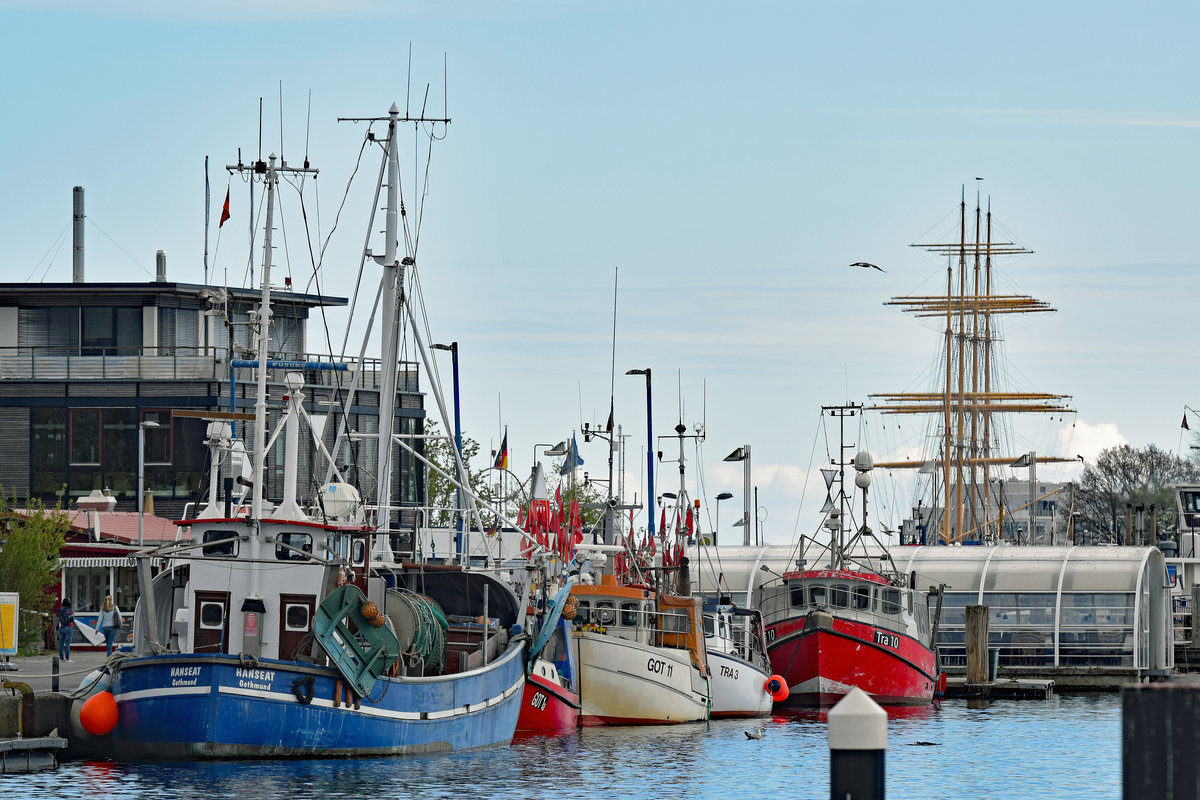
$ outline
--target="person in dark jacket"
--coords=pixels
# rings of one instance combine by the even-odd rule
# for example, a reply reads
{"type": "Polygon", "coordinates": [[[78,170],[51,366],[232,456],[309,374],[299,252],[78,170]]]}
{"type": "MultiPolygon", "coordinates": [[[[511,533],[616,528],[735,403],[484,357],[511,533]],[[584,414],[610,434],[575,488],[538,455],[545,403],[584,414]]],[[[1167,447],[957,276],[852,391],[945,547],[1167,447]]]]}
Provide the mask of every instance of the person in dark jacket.
{"type": "Polygon", "coordinates": [[[64,597],[58,611],[58,653],[61,660],[70,661],[70,653],[71,643],[74,631],[74,615],[70,600],[64,597]]]}

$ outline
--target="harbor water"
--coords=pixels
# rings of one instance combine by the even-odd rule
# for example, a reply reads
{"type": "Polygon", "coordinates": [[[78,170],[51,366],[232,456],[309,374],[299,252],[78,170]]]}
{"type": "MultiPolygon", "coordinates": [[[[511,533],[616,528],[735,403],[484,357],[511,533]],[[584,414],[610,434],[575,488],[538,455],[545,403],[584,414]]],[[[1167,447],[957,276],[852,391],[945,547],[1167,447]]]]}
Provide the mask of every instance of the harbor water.
{"type": "MultiPolygon", "coordinates": [[[[253,798],[264,800],[407,798],[421,799],[584,797],[631,798],[668,797],[739,799],[829,797],[829,760],[824,713],[814,711],[749,720],[725,720],[682,726],[591,728],[560,736],[520,738],[509,747],[454,755],[405,758],[284,761],[156,763],[67,762],[53,772],[0,777],[0,790],[8,798],[85,798],[95,800],[253,798]]],[[[1121,794],[1121,712],[1119,693],[1059,696],[1045,701],[998,701],[975,709],[963,700],[889,711],[888,798],[1087,798],[1116,800],[1121,794]]]]}

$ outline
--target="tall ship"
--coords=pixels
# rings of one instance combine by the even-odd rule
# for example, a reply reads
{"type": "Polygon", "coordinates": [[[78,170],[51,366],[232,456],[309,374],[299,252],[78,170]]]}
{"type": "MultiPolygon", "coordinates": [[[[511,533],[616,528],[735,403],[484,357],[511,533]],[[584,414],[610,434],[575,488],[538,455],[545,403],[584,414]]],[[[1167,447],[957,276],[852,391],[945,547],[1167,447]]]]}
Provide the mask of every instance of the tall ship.
{"type": "Polygon", "coordinates": [[[907,544],[993,543],[1003,541],[1019,544],[1053,543],[1055,534],[1036,519],[1038,507],[1055,498],[1037,490],[1036,466],[1076,460],[1034,451],[1012,452],[1013,426],[1018,415],[1040,414],[1054,417],[1073,413],[1069,395],[1034,391],[1008,385],[1013,382],[1002,354],[1001,319],[1013,316],[1054,312],[1052,305],[1026,294],[1000,292],[999,258],[1033,253],[1020,243],[996,238],[990,200],[985,212],[977,196],[973,215],[969,213],[964,187],[958,210],[957,237],[911,245],[946,260],[944,294],[894,296],[887,304],[940,327],[937,384],[925,391],[887,392],[872,395],[874,402],[868,409],[885,415],[928,420],[926,452],[923,458],[879,461],[877,468],[914,471],[925,484],[904,535],[907,544]],[[1008,481],[1009,497],[1002,479],[1010,467],[1028,471],[1028,497],[1012,491],[1015,481],[1008,481]]]}
{"type": "MultiPolygon", "coordinates": [[[[377,503],[368,508],[358,487],[343,474],[336,444],[331,452],[311,429],[303,373],[313,365],[271,361],[268,354],[273,218],[279,181],[300,179],[316,170],[289,166],[275,157],[229,168],[263,184],[265,225],[260,304],[255,324],[255,360],[241,366],[255,371],[255,414],[210,415],[207,440],[212,466],[206,503],[194,519],[184,520],[179,541],[140,554],[141,597],[135,611],[136,646],[133,656],[111,659],[93,689],[109,689],[118,712],[113,730],[97,734],[90,747],[116,758],[257,758],[423,754],[504,745],[513,737],[525,682],[525,602],[502,575],[453,563],[427,563],[394,547],[403,537],[389,490],[398,456],[419,457],[412,438],[393,429],[400,336],[407,336],[429,374],[436,375],[409,289],[415,264],[415,240],[401,226],[399,135],[402,124],[424,127],[450,122],[402,115],[394,104],[386,116],[368,119],[367,143],[383,149],[380,178],[387,181],[383,253],[365,253],[383,268],[378,472],[372,477],[377,503]],[[327,479],[304,506],[298,499],[296,474],[300,442],[310,436],[328,467],[327,479]],[[268,452],[282,455],[283,493],[277,505],[264,498],[268,452]],[[268,372],[284,372],[280,396],[268,398],[268,372]],[[249,423],[249,446],[233,434],[233,425],[249,423]],[[166,567],[151,579],[150,559],[161,559],[166,567]]],[[[465,468],[457,448],[453,448],[458,483],[466,490],[465,468]]],[[[447,409],[435,379],[430,390],[445,423],[447,409]]],[[[475,515],[474,499],[466,491],[465,511],[475,515]]],[[[349,430],[341,430],[337,444],[349,441],[349,430]]]]}

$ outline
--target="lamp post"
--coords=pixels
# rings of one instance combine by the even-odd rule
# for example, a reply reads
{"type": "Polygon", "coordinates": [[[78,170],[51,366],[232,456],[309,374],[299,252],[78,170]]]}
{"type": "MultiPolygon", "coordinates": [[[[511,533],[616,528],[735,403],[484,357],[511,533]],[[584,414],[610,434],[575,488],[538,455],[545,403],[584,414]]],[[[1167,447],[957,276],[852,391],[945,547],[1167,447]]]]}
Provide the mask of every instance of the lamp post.
{"type": "Polygon", "coordinates": [[[533,460],[536,468],[537,463],[537,449],[540,447],[550,448],[543,453],[548,456],[564,456],[567,452],[567,444],[564,439],[557,444],[553,445],[549,443],[536,443],[533,447],[533,460]]]}
{"type": "Polygon", "coordinates": [[[144,463],[145,429],[160,427],[159,422],[152,420],[143,420],[139,423],[138,430],[138,484],[137,488],[138,494],[137,502],[138,514],[138,543],[140,549],[144,543],[144,463]]]}
{"type": "Polygon", "coordinates": [[[649,516],[647,528],[649,537],[653,539],[655,534],[654,523],[655,502],[654,485],[654,441],[652,431],[652,406],[651,383],[651,368],[627,370],[626,375],[644,375],[646,384],[647,406],[647,499],[649,516]]]}
{"type": "Polygon", "coordinates": [[[721,492],[716,497],[716,520],[712,543],[715,547],[719,541],[719,515],[720,501],[730,499],[734,496],[729,492],[721,492]]]}
{"type": "Polygon", "coordinates": [[[1032,545],[1036,543],[1035,538],[1035,506],[1036,484],[1036,453],[1032,451],[1021,456],[1010,465],[1014,467],[1029,467],[1029,484],[1027,510],[1028,526],[1028,544],[1032,545]]]}
{"type": "MultiPolygon", "coordinates": [[[[462,443],[460,421],[460,404],[458,354],[458,347],[457,340],[448,345],[442,344],[431,344],[430,348],[436,350],[450,351],[452,360],[452,374],[455,434],[455,448],[458,455],[458,462],[462,461],[462,443]]],[[[462,538],[463,524],[461,487],[456,485],[456,530],[455,543],[457,560],[461,562],[462,554],[462,538]]]]}
{"type": "Polygon", "coordinates": [[[751,542],[750,510],[751,506],[751,446],[747,444],[738,448],[722,460],[729,462],[741,461],[744,465],[744,513],[740,524],[744,527],[744,546],[749,546],[751,542]]]}

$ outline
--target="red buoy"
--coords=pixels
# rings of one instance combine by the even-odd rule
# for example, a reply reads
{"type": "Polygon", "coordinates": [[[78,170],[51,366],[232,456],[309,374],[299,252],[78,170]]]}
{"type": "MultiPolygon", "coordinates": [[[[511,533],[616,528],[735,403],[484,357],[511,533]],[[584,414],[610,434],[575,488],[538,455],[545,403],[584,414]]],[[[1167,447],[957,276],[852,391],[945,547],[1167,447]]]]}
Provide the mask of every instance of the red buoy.
{"type": "Polygon", "coordinates": [[[107,734],[115,727],[118,719],[118,707],[114,697],[110,692],[104,691],[96,694],[86,700],[82,706],[79,713],[80,723],[87,732],[93,735],[99,736],[107,734]]]}
{"type": "Polygon", "coordinates": [[[781,676],[777,675],[772,675],[766,683],[765,688],[775,702],[781,702],[787,699],[789,692],[787,684],[781,676]]]}

